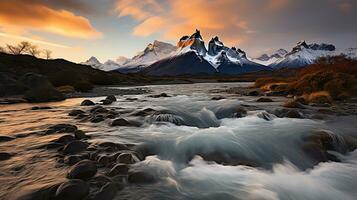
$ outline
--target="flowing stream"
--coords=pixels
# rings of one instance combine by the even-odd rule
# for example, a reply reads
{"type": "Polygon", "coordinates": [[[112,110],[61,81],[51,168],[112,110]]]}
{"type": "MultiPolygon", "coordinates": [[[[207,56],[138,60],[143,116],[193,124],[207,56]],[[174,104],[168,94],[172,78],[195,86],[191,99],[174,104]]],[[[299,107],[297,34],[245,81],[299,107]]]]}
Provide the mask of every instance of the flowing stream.
{"type": "MultiPolygon", "coordinates": [[[[91,136],[91,143],[106,141],[136,145],[140,148],[149,149],[152,154],[142,161],[133,165],[132,168],[144,171],[157,177],[159,181],[152,184],[129,184],[117,194],[116,199],[213,199],[231,200],[240,199],[271,199],[332,200],[341,199],[352,200],[357,198],[357,150],[343,155],[337,152],[330,152],[342,161],[315,164],[302,149],[303,137],[321,129],[335,135],[337,143],[344,143],[338,136],[349,135],[357,138],[357,116],[333,116],[323,120],[279,118],[266,112],[266,110],[279,108],[285,99],[281,97],[273,97],[274,103],[256,103],[257,97],[240,96],[224,93],[225,89],[238,86],[246,86],[251,83],[204,83],[200,84],[147,86],[141,87],[151,90],[153,94],[167,93],[170,97],[152,98],[149,94],[117,96],[118,101],[105,107],[116,109],[126,118],[140,123],[140,127],[113,127],[109,125],[110,119],[97,123],[76,120],[68,116],[68,112],[73,109],[83,109],[79,105],[83,98],[68,99],[62,102],[39,104],[0,105],[0,135],[17,136],[15,140],[0,143],[0,151],[10,152],[13,156],[9,159],[0,162],[0,199],[8,199],[14,193],[25,187],[44,185],[64,181],[68,167],[58,164],[55,152],[38,148],[59,136],[51,135],[40,136],[35,134],[25,137],[20,136],[45,129],[50,125],[65,123],[74,124],[91,136]],[[200,155],[217,154],[224,155],[226,159],[239,159],[243,163],[227,164],[205,161],[200,155]],[[233,118],[237,106],[245,105],[248,109],[247,117],[233,118]],[[133,113],[149,108],[162,112],[147,116],[134,116],[133,113]],[[31,107],[40,105],[53,107],[48,110],[31,110],[31,107]],[[220,100],[211,100],[217,96],[225,96],[220,100]],[[262,115],[268,116],[270,120],[262,119],[262,115]]],[[[89,98],[98,103],[103,97],[89,98]]]]}

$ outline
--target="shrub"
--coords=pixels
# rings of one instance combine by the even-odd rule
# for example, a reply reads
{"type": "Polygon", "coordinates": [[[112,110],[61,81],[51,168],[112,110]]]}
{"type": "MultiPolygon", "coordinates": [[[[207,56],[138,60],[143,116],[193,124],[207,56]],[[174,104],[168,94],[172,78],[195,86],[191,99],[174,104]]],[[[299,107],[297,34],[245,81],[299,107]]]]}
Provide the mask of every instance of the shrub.
{"type": "Polygon", "coordinates": [[[331,104],[332,102],[332,100],[330,94],[326,91],[321,91],[317,92],[312,92],[314,93],[304,95],[305,100],[309,103],[326,104],[331,104]]]}

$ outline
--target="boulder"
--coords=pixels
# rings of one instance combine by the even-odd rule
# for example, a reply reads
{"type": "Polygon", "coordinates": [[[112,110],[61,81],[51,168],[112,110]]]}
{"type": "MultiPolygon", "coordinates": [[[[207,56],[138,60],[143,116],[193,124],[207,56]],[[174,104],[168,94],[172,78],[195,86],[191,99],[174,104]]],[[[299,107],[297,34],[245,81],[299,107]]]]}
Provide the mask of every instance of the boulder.
{"type": "Polygon", "coordinates": [[[86,198],[89,193],[89,185],[85,182],[81,180],[74,179],[63,183],[59,186],[56,192],[56,200],[81,200],[85,198],[86,198]]]}
{"type": "Polygon", "coordinates": [[[10,136],[0,135],[0,143],[3,142],[7,142],[15,139],[15,137],[10,136]]]}
{"type": "Polygon", "coordinates": [[[225,99],[227,99],[223,96],[214,96],[216,97],[212,97],[211,100],[216,100],[214,101],[225,99]]]}
{"type": "Polygon", "coordinates": [[[65,134],[67,135],[64,135],[53,141],[54,142],[64,144],[69,144],[67,143],[71,142],[75,140],[75,137],[71,135],[65,134]]]}
{"type": "Polygon", "coordinates": [[[169,95],[165,93],[160,93],[162,94],[153,95],[149,95],[149,97],[154,98],[168,97],[171,97],[169,95]]]}
{"type": "Polygon", "coordinates": [[[70,179],[76,179],[87,180],[93,177],[97,172],[97,167],[95,163],[95,162],[88,160],[82,160],[71,167],[68,173],[67,177],[70,179]]]}
{"type": "Polygon", "coordinates": [[[304,118],[302,113],[301,113],[297,110],[295,109],[291,109],[293,110],[289,110],[285,115],[285,117],[290,118],[297,118],[301,119],[304,118]]]}
{"type": "Polygon", "coordinates": [[[287,101],[286,103],[284,103],[283,107],[290,108],[296,108],[305,109],[305,106],[301,103],[295,100],[291,100],[287,101]]]}
{"type": "Polygon", "coordinates": [[[35,106],[30,109],[32,110],[47,110],[52,109],[52,107],[46,106],[35,106]]]}
{"type": "Polygon", "coordinates": [[[119,155],[117,159],[117,162],[120,163],[129,164],[133,164],[140,161],[137,156],[132,153],[123,153],[119,155]]]}
{"type": "Polygon", "coordinates": [[[65,99],[64,95],[60,92],[55,89],[45,76],[38,74],[32,73],[28,73],[21,77],[21,81],[25,86],[29,88],[29,90],[25,92],[24,97],[27,101],[32,102],[40,102],[57,101],[61,101],[65,99]]]}
{"type": "Polygon", "coordinates": [[[88,136],[86,135],[84,131],[80,130],[76,130],[74,133],[75,140],[76,139],[78,139],[79,140],[88,138],[88,136]]]}
{"type": "Polygon", "coordinates": [[[52,184],[54,185],[36,186],[31,186],[33,185],[23,187],[18,191],[16,191],[16,193],[12,195],[7,199],[16,200],[50,200],[55,199],[56,193],[56,191],[60,185],[61,184],[52,184]]]}
{"type": "Polygon", "coordinates": [[[109,105],[113,103],[113,101],[109,99],[108,99],[101,100],[102,104],[105,105],[109,105]]]}
{"type": "Polygon", "coordinates": [[[124,175],[128,173],[129,167],[127,164],[125,164],[119,163],[121,164],[117,164],[106,174],[111,177],[118,175],[124,175]]]}
{"type": "Polygon", "coordinates": [[[103,115],[96,115],[90,118],[90,122],[94,123],[98,123],[104,121],[105,119],[103,115]]]}
{"type": "Polygon", "coordinates": [[[131,126],[132,124],[130,122],[123,118],[120,118],[113,120],[111,124],[111,126],[131,126]]]}
{"type": "Polygon", "coordinates": [[[12,156],[10,153],[4,152],[0,152],[0,161],[2,161],[10,159],[12,156]]]}
{"type": "Polygon", "coordinates": [[[65,155],[70,154],[74,154],[79,153],[86,150],[88,146],[88,144],[84,142],[78,140],[74,140],[76,141],[73,141],[69,143],[64,147],[63,152],[65,155]]]}
{"type": "Polygon", "coordinates": [[[108,100],[112,101],[113,102],[117,101],[116,97],[113,95],[109,95],[105,98],[108,100]]]}
{"type": "Polygon", "coordinates": [[[82,106],[92,106],[96,104],[92,101],[87,99],[81,102],[83,103],[79,104],[82,106]]]}
{"type": "Polygon", "coordinates": [[[71,116],[77,116],[85,113],[85,111],[80,110],[76,109],[75,110],[71,110],[68,115],[71,116]]]}
{"type": "Polygon", "coordinates": [[[89,111],[92,113],[107,113],[110,111],[108,110],[102,106],[98,105],[99,106],[96,106],[89,111]]]}
{"type": "Polygon", "coordinates": [[[61,133],[72,133],[76,131],[77,129],[78,128],[74,125],[68,124],[59,124],[49,127],[47,131],[46,130],[46,134],[61,133]]]}
{"type": "Polygon", "coordinates": [[[238,107],[233,115],[233,117],[237,118],[241,118],[247,116],[247,110],[244,108],[240,106],[241,107],[238,107]]]}
{"type": "Polygon", "coordinates": [[[66,156],[64,159],[64,163],[69,165],[73,165],[77,163],[82,160],[81,157],[82,156],[74,155],[68,155],[70,156],[66,156]]]}

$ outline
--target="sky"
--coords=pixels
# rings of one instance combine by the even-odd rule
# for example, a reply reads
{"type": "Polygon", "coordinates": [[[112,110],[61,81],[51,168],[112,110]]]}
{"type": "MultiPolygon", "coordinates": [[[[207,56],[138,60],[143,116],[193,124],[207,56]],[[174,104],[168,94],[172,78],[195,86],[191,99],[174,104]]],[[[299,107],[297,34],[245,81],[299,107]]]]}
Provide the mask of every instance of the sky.
{"type": "Polygon", "coordinates": [[[131,57],[155,40],[165,41],[176,45],[179,39],[185,35],[191,35],[195,29],[199,29],[206,43],[213,37],[217,35],[226,46],[234,46],[247,52],[249,57],[256,57],[264,53],[268,53],[280,48],[290,50],[298,41],[334,43],[338,48],[357,47],[357,0],[0,0],[0,46],[17,43],[24,40],[29,41],[44,49],[51,49],[54,58],[64,58],[76,62],[83,62],[93,55],[103,62],[109,59],[114,60],[120,56],[131,57]]]}

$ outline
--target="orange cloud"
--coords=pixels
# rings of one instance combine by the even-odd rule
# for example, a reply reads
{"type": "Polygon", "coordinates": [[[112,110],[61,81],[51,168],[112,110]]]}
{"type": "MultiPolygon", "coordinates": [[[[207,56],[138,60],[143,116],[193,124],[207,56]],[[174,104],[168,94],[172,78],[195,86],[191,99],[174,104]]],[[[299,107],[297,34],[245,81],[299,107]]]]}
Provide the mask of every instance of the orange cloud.
{"type": "Polygon", "coordinates": [[[44,5],[33,3],[29,3],[14,1],[6,1],[0,1],[0,27],[4,30],[8,29],[13,30],[20,30],[24,31],[29,30],[38,30],[48,32],[65,36],[69,37],[82,38],[97,38],[101,36],[101,33],[94,29],[90,23],[89,20],[84,17],[75,15],[71,12],[64,10],[55,10],[48,7],[44,5]]]}
{"type": "MultiPolygon", "coordinates": [[[[227,45],[237,45],[248,40],[249,36],[257,32],[251,25],[247,17],[255,8],[255,4],[250,1],[224,0],[213,1],[201,0],[190,0],[188,3],[181,0],[168,0],[163,4],[159,4],[163,1],[155,0],[118,0],[116,9],[120,17],[127,16],[131,17],[141,22],[133,31],[133,35],[145,37],[157,33],[161,35],[163,39],[176,40],[184,35],[189,34],[197,28],[201,30],[203,37],[211,37],[218,34],[227,45]]],[[[287,5],[289,0],[267,0],[262,3],[269,11],[279,9],[287,5]]]]}

